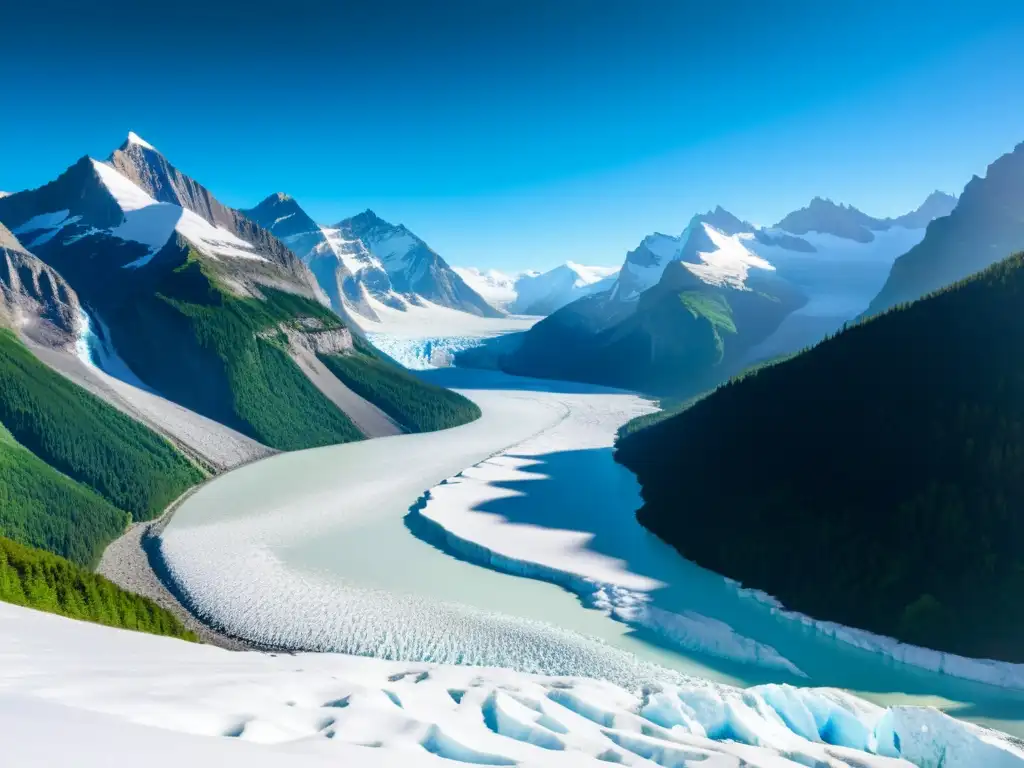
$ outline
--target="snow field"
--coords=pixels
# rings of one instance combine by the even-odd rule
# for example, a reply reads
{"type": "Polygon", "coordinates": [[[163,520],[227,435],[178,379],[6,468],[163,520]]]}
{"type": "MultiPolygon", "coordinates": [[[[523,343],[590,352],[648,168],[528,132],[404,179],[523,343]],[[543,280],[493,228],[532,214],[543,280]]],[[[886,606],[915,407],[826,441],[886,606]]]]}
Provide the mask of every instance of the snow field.
{"type": "Polygon", "coordinates": [[[199,767],[228,764],[319,766],[330,760],[361,766],[445,766],[453,763],[532,766],[601,765],[790,768],[797,766],[963,768],[1024,766],[1024,752],[1001,734],[959,722],[933,710],[877,707],[835,690],[764,686],[746,691],[694,681],[629,690],[599,680],[525,675],[506,670],[392,662],[332,654],[282,655],[234,652],[83,623],[0,603],[0,723],[4,731],[4,755],[14,765],[115,765],[151,749],[149,765],[168,766],[167,753],[199,767]],[[63,738],[51,738],[56,727],[63,738]]]}
{"type": "Polygon", "coordinates": [[[483,317],[442,306],[421,298],[419,304],[405,302],[405,308],[400,310],[386,305],[367,293],[366,301],[381,320],[377,322],[361,317],[357,318],[360,325],[367,333],[390,336],[401,339],[419,339],[453,337],[487,337],[517,331],[525,331],[542,319],[534,316],[510,316],[498,318],[483,317]]]}

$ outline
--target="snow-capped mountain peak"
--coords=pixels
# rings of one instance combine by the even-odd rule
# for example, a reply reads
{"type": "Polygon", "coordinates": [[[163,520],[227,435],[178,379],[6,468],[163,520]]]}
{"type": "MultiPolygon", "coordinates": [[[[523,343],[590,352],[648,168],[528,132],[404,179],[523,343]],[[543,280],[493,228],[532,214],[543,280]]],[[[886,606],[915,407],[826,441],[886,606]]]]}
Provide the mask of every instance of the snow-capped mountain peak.
{"type": "MultiPolygon", "coordinates": [[[[627,253],[625,262],[612,289],[612,298],[619,301],[632,302],[637,300],[640,294],[659,282],[668,264],[674,261],[682,261],[698,267],[694,274],[702,271],[710,275],[716,270],[706,267],[708,254],[715,254],[719,249],[709,232],[713,231],[725,237],[733,237],[741,233],[753,233],[757,228],[718,205],[715,209],[693,216],[687,226],[678,237],[656,232],[645,237],[637,248],[627,253]]],[[[735,256],[739,252],[733,243],[727,251],[735,256]]],[[[743,257],[744,264],[757,266],[749,258],[743,257]]],[[[726,270],[731,275],[739,274],[734,270],[726,270]]]]}
{"type": "Polygon", "coordinates": [[[254,246],[222,227],[213,225],[192,211],[172,204],[159,202],[112,167],[104,163],[92,160],[92,165],[100,181],[124,214],[124,221],[109,233],[122,240],[138,242],[149,247],[148,253],[123,266],[130,268],[144,267],[168,241],[175,232],[181,235],[203,254],[214,259],[222,256],[266,260],[256,252],[254,246]]]}
{"type": "Polygon", "coordinates": [[[127,139],[127,144],[134,144],[146,149],[153,151],[157,151],[153,145],[143,139],[133,131],[129,131],[127,139]]]}
{"type": "Polygon", "coordinates": [[[369,209],[330,226],[317,224],[290,195],[276,192],[243,214],[279,237],[308,265],[336,311],[374,323],[381,322],[381,315],[374,307],[382,305],[401,312],[425,302],[486,317],[496,317],[502,314],[486,301],[428,245],[403,225],[392,225],[369,209]]]}
{"type": "Polygon", "coordinates": [[[683,266],[703,282],[709,285],[721,287],[728,287],[738,290],[747,290],[746,282],[751,269],[775,271],[775,267],[765,259],[753,252],[748,246],[752,243],[754,236],[752,232],[739,232],[730,235],[703,221],[701,225],[703,233],[711,247],[706,250],[697,250],[698,261],[694,262],[683,259],[683,266]]]}

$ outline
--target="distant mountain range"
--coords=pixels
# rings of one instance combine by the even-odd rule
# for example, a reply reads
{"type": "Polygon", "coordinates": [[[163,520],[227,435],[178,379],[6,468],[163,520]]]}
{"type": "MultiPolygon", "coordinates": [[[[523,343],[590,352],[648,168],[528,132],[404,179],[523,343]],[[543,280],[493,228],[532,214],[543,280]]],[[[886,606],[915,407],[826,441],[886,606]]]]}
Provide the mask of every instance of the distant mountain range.
{"type": "Polygon", "coordinates": [[[381,305],[401,311],[410,305],[432,304],[486,317],[500,317],[503,313],[492,306],[472,288],[428,245],[402,225],[391,225],[369,210],[328,227],[316,224],[294,199],[281,192],[268,197],[255,207],[242,212],[250,219],[279,237],[309,266],[336,311],[353,317],[357,322],[361,319],[377,322],[381,305]]]}
{"type": "Polygon", "coordinates": [[[587,381],[681,396],[715,384],[753,361],[796,351],[823,338],[863,311],[882,284],[893,260],[924,238],[926,220],[950,212],[956,204],[956,197],[934,192],[917,210],[895,219],[876,219],[850,207],[816,197],[806,208],[791,213],[774,227],[758,228],[720,207],[692,218],[680,236],[655,233],[644,238],[604,290],[566,305],[526,333],[517,349],[503,351],[500,365],[511,373],[587,381]]]}
{"type": "Polygon", "coordinates": [[[493,270],[483,273],[474,268],[455,268],[465,281],[473,287],[493,305],[515,314],[546,316],[581,297],[608,290],[614,281],[619,269],[612,267],[586,266],[571,261],[545,272],[530,271],[509,275],[493,270]]]}

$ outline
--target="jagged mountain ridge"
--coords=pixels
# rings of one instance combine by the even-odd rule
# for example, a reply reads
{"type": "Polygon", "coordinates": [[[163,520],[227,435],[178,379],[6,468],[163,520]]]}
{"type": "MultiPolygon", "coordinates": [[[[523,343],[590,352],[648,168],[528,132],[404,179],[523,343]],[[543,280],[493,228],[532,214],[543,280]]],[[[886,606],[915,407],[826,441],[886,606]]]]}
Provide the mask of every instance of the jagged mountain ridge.
{"type": "Polygon", "coordinates": [[[925,236],[923,228],[906,226],[949,205],[949,197],[932,195],[919,210],[898,219],[874,219],[849,206],[840,206],[820,198],[779,222],[797,232],[777,227],[760,229],[720,207],[693,217],[681,235],[650,234],[629,254],[609,291],[569,304],[527,332],[518,348],[504,353],[503,368],[524,375],[592,381],[676,396],[713,385],[757,359],[793,352],[833,332],[868,304],[893,261],[925,236]],[[696,334],[693,340],[680,339],[680,334],[696,334]]]}
{"type": "Polygon", "coordinates": [[[317,225],[292,197],[277,192],[243,213],[281,238],[310,268],[337,311],[374,322],[380,319],[372,304],[377,303],[402,311],[410,304],[419,305],[428,302],[486,317],[496,317],[502,314],[474,290],[434,251],[405,227],[388,223],[369,210],[331,226],[317,225]]]}
{"type": "Polygon", "coordinates": [[[10,231],[0,222],[0,324],[8,325],[38,342],[48,345],[66,347],[75,341],[81,321],[81,308],[77,295],[58,273],[28,252],[10,231]]]}
{"type": "Polygon", "coordinates": [[[390,280],[393,290],[403,296],[419,297],[439,305],[486,317],[499,317],[503,314],[492,307],[478,294],[434,251],[422,240],[402,225],[393,225],[383,220],[369,209],[357,215],[346,219],[333,226],[345,240],[361,242],[372,256],[382,264],[390,280]]]}
{"type": "Polygon", "coordinates": [[[895,218],[878,219],[862,212],[851,205],[838,204],[828,199],[815,197],[808,206],[787,215],[773,228],[794,235],[806,235],[812,231],[869,244],[875,237],[876,232],[885,231],[893,227],[902,227],[910,229],[924,228],[933,219],[948,215],[956,205],[957,198],[944,192],[933,191],[918,208],[911,212],[895,218]]]}
{"type": "Polygon", "coordinates": [[[974,176],[966,185],[954,210],[948,215],[937,219],[930,224],[922,241],[895,261],[887,280],[866,311],[865,315],[874,315],[904,302],[915,300],[931,292],[974,273],[1024,248],[1024,217],[1020,214],[1024,207],[1024,142],[989,165],[985,177],[974,176]]]}
{"type": "MultiPolygon", "coordinates": [[[[105,163],[83,157],[49,185],[0,199],[0,219],[18,233],[52,269],[58,270],[79,295],[101,338],[105,359],[115,360],[129,381],[189,411],[272,448],[287,450],[399,432],[402,428],[375,404],[346,387],[321,358],[339,355],[356,355],[350,367],[382,380],[391,370],[380,370],[379,360],[326,305],[327,299],[309,268],[273,234],[218,201],[201,185],[179,171],[149,144],[133,135],[105,163]]],[[[417,380],[403,383],[431,407],[441,395],[422,391],[417,380]]]]}

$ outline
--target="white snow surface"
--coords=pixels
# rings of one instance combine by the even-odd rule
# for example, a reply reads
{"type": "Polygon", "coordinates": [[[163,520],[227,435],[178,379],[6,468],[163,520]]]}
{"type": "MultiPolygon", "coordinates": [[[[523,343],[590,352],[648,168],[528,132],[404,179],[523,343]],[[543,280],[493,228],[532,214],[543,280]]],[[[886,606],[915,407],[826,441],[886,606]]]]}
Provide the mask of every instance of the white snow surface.
{"type": "Polygon", "coordinates": [[[33,217],[14,230],[14,234],[22,236],[29,234],[38,233],[32,240],[27,242],[26,246],[30,249],[42,245],[51,240],[60,233],[62,229],[81,220],[81,216],[70,216],[70,211],[66,210],[41,214],[33,217]]]}
{"type": "Polygon", "coordinates": [[[619,270],[617,268],[597,266],[586,266],[571,261],[542,274],[532,273],[524,274],[515,283],[516,300],[510,306],[511,310],[522,313],[531,312],[542,314],[553,312],[578,299],[591,294],[611,289],[619,270]]]}
{"type": "Polygon", "coordinates": [[[135,144],[149,150],[156,151],[155,147],[140,137],[139,135],[132,131],[130,131],[127,138],[129,143],[135,144]]]}
{"type": "MultiPolygon", "coordinates": [[[[110,341],[110,334],[101,318],[94,319],[83,310],[80,315],[79,334],[75,347],[76,358],[88,368],[89,380],[84,381],[62,366],[58,369],[65,374],[71,373],[74,381],[131,416],[172,438],[220,469],[228,469],[273,453],[271,449],[232,429],[164,398],[141,381],[122,359],[110,341]]],[[[45,356],[47,352],[37,351],[45,356]]]]}
{"type": "Polygon", "coordinates": [[[753,252],[751,247],[755,241],[752,234],[742,233],[735,235],[727,235],[707,223],[702,223],[703,229],[716,248],[710,252],[697,252],[701,261],[698,265],[684,262],[683,266],[707,284],[722,287],[728,287],[738,290],[746,290],[746,281],[751,268],[774,272],[775,268],[770,262],[753,252]]]}
{"type": "Polygon", "coordinates": [[[360,239],[346,240],[341,234],[341,229],[320,226],[321,231],[329,247],[346,268],[354,275],[369,267],[383,270],[384,266],[378,258],[372,255],[360,239]]]}
{"type": "Polygon", "coordinates": [[[124,213],[124,221],[108,233],[122,240],[137,242],[149,247],[149,252],[124,267],[137,268],[145,266],[168,241],[174,232],[178,232],[202,253],[213,258],[222,257],[244,258],[266,261],[255,250],[253,246],[222,227],[213,225],[195,213],[172,204],[159,202],[108,164],[92,160],[93,166],[101,181],[124,213]]]}
{"type": "Polygon", "coordinates": [[[0,602],[0,729],[4,734],[4,765],[97,768],[139,761],[160,768],[186,764],[202,768],[227,765],[320,767],[330,765],[441,767],[460,763],[519,766],[599,766],[610,762],[633,766],[791,768],[806,766],[884,768],[915,765],[924,768],[1007,768],[1024,764],[1024,753],[1004,735],[957,721],[934,710],[903,707],[883,709],[838,691],[770,685],[744,690],[694,680],[633,690],[590,679],[525,675],[501,669],[392,662],[334,654],[280,655],[230,651],[84,623],[0,602]]]}
{"type": "Polygon", "coordinates": [[[416,304],[403,299],[404,309],[400,310],[384,304],[367,292],[364,297],[379,319],[379,323],[360,316],[357,320],[365,332],[375,334],[386,334],[396,338],[415,339],[462,336],[484,338],[511,332],[527,330],[539,321],[538,317],[512,315],[498,318],[484,317],[442,306],[420,298],[416,304]]]}
{"type": "Polygon", "coordinates": [[[508,274],[495,269],[484,271],[474,267],[451,267],[468,286],[485,299],[490,305],[503,310],[517,299],[516,282],[525,275],[539,274],[535,272],[508,274]]]}
{"type": "MultiPolygon", "coordinates": [[[[810,232],[800,237],[816,248],[816,252],[800,252],[754,241],[751,245],[757,253],[775,265],[778,274],[804,292],[808,298],[807,304],[788,316],[771,336],[751,351],[750,360],[774,357],[815,343],[864,311],[885,283],[894,261],[919,243],[924,238],[925,228],[911,229],[894,226],[887,230],[874,231],[872,242],[862,243],[825,233],[810,232]]],[[[765,230],[769,234],[786,234],[776,230],[765,230]]]]}

